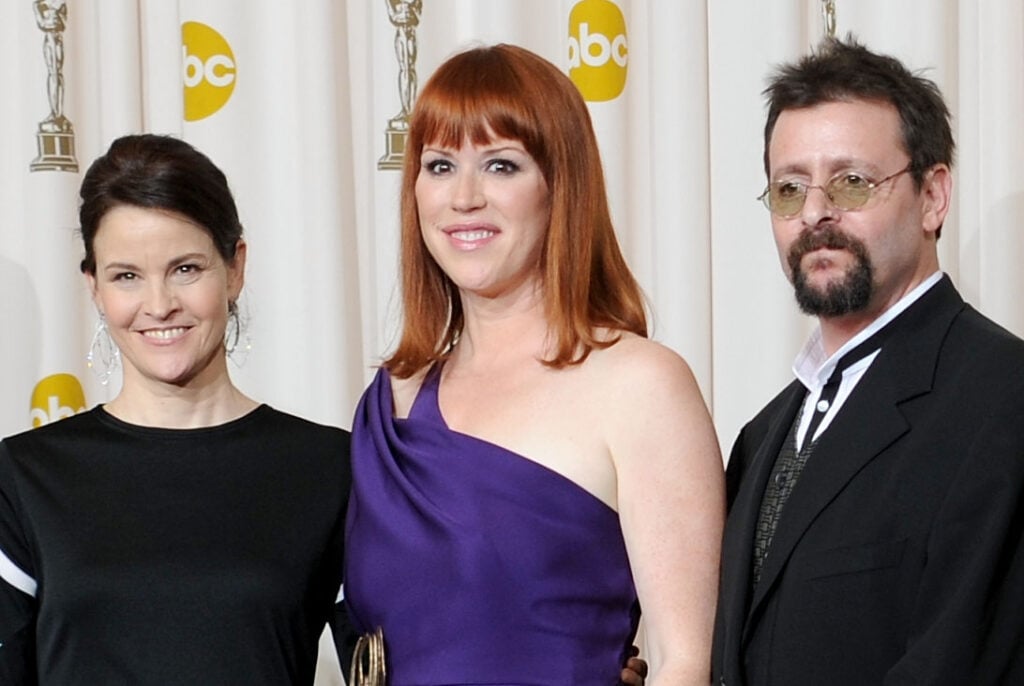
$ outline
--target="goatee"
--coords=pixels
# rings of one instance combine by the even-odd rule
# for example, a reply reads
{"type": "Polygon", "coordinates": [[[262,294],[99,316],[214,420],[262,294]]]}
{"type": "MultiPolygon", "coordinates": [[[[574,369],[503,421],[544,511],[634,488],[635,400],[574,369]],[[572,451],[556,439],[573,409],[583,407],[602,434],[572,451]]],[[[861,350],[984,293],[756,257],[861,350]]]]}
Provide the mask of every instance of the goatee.
{"type": "Polygon", "coordinates": [[[873,269],[865,244],[830,225],[824,227],[803,231],[788,253],[787,260],[791,271],[796,300],[801,310],[807,314],[822,317],[838,317],[863,310],[868,306],[873,292],[873,269]],[[823,290],[808,283],[807,275],[802,268],[802,260],[807,254],[822,248],[845,251],[851,254],[855,261],[840,280],[828,283],[823,290]]]}

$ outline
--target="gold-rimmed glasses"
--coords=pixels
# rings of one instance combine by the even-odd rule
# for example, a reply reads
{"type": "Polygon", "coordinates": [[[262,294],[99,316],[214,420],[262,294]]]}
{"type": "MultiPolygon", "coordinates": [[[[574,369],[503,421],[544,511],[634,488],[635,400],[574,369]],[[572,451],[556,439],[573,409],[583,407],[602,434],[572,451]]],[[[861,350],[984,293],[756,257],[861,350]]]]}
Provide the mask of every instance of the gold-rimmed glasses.
{"type": "Polygon", "coordinates": [[[801,212],[810,189],[821,189],[830,204],[837,209],[845,211],[855,210],[864,206],[872,196],[875,190],[885,183],[911,170],[913,165],[909,163],[906,167],[877,181],[872,181],[865,175],[855,172],[844,172],[835,176],[823,185],[812,185],[797,181],[778,181],[770,183],[758,198],[774,215],[783,218],[792,218],[801,212]]]}

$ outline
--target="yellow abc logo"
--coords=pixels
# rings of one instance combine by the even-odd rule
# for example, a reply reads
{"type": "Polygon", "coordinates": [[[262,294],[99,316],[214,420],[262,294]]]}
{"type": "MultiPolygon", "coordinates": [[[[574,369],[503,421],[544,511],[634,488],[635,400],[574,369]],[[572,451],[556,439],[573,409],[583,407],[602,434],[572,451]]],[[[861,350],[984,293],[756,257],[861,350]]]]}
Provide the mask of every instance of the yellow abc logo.
{"type": "Polygon", "coordinates": [[[185,121],[196,121],[210,116],[222,108],[233,94],[236,78],[236,62],[230,46],[221,34],[209,26],[198,22],[184,22],[182,26],[182,47],[185,121]]]}
{"type": "Polygon", "coordinates": [[[586,101],[606,101],[618,97],[625,87],[628,61],[628,48],[625,19],[619,7],[610,0],[582,0],[573,7],[569,16],[569,75],[586,101]]]}
{"type": "Polygon", "coordinates": [[[33,391],[31,401],[30,419],[33,428],[59,420],[85,410],[85,398],[83,390],[77,378],[70,374],[63,373],[49,376],[38,382],[33,391]]]}

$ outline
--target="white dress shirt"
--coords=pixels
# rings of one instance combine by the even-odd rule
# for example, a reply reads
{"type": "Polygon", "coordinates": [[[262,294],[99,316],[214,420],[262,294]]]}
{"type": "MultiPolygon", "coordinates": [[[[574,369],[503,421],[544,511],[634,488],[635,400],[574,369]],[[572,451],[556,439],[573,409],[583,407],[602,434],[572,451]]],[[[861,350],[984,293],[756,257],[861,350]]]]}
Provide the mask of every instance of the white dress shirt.
{"type": "MultiPolygon", "coordinates": [[[[824,386],[843,355],[860,344],[893,320],[939,281],[943,275],[942,271],[937,271],[908,293],[830,356],[826,355],[823,345],[820,324],[814,331],[795,359],[793,366],[794,374],[808,390],[801,412],[797,435],[797,448],[802,450],[813,412],[809,411],[818,403],[824,386]]],[[[844,371],[836,397],[822,419],[812,439],[817,439],[826,430],[866,371],[873,362],[881,347],[853,364],[844,371]]]]}

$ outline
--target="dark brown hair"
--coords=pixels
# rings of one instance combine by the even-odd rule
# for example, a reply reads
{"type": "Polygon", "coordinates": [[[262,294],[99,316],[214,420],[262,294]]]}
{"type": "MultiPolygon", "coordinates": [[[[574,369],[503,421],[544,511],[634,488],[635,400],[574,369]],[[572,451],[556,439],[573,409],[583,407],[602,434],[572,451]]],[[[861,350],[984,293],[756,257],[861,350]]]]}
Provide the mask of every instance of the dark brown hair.
{"type": "Polygon", "coordinates": [[[776,122],[782,111],[808,107],[827,102],[855,100],[872,100],[888,103],[896,109],[901,120],[903,144],[911,160],[911,171],[916,187],[920,189],[926,171],[938,162],[953,167],[955,148],[950,122],[950,114],[940,91],[934,82],[910,71],[897,58],[872,52],[849,34],[845,40],[826,38],[815,51],[794,63],[779,66],[772,76],[764,93],[768,101],[768,113],[764,133],[764,171],[769,174],[769,145],[776,122]]]}
{"type": "Polygon", "coordinates": [[[107,152],[92,163],[81,184],[79,213],[80,229],[85,249],[81,267],[83,273],[95,273],[94,241],[101,221],[110,210],[123,205],[174,212],[186,218],[208,233],[222,258],[229,263],[233,261],[237,245],[243,232],[235,203],[224,174],[208,157],[184,141],[168,136],[149,134],[123,136],[113,141],[107,152]]]}

